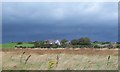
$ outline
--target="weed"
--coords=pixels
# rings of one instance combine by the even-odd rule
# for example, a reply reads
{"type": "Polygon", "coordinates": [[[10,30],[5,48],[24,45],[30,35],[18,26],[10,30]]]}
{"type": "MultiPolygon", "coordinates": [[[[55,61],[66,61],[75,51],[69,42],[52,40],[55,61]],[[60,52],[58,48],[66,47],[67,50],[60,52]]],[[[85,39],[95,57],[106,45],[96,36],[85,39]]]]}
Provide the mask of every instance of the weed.
{"type": "Polygon", "coordinates": [[[25,53],[26,52],[23,52],[20,58],[20,64],[22,62],[22,58],[25,53]]]}
{"type": "Polygon", "coordinates": [[[110,57],[111,56],[108,56],[107,65],[108,67],[108,65],[110,62],[109,63],[110,57]]]}
{"type": "Polygon", "coordinates": [[[55,68],[56,62],[57,61],[50,60],[48,63],[48,68],[49,70],[53,68],[54,66],[55,68]]]}
{"type": "Polygon", "coordinates": [[[25,63],[26,64],[29,59],[31,56],[32,55],[29,55],[26,60],[25,63]]]}
{"type": "Polygon", "coordinates": [[[57,63],[56,61],[56,68],[58,66],[59,58],[58,54],[57,56],[56,59],[57,63]]]}

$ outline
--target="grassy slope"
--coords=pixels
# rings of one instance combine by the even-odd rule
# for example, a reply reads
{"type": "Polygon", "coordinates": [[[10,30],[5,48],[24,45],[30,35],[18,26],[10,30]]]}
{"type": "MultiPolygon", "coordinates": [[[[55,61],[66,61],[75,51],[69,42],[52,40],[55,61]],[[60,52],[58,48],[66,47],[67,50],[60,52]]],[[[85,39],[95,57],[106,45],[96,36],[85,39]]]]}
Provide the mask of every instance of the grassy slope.
{"type": "Polygon", "coordinates": [[[2,48],[2,44],[0,44],[0,48],[2,48]]]}
{"type": "Polygon", "coordinates": [[[7,44],[2,44],[1,43],[0,48],[15,48],[15,46],[24,46],[28,47],[35,46],[32,44],[25,43],[18,45],[16,44],[18,43],[5,43],[7,44]]]}
{"type": "Polygon", "coordinates": [[[14,48],[16,44],[17,43],[5,43],[7,44],[2,44],[2,48],[14,48]]]}

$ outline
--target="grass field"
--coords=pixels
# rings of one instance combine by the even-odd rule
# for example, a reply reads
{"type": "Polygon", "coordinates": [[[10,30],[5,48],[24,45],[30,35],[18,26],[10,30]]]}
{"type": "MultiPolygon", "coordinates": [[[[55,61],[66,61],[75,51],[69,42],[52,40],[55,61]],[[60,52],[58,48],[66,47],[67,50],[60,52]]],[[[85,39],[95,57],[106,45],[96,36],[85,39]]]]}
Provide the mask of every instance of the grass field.
{"type": "Polygon", "coordinates": [[[2,44],[2,48],[15,48],[15,45],[17,45],[17,43],[5,43],[7,44],[2,44]]]}
{"type": "Polygon", "coordinates": [[[16,45],[17,46],[23,46],[30,47],[35,46],[33,44],[25,43],[18,45],[16,44],[18,43],[6,43],[4,44],[0,44],[1,48],[5,48],[10,49],[8,48],[12,49],[10,48],[14,49],[16,45]]]}
{"type": "Polygon", "coordinates": [[[107,49],[103,50],[97,49],[50,49],[52,50],[44,49],[12,49],[6,50],[6,49],[2,51],[3,57],[3,67],[2,65],[3,70],[50,70],[48,69],[53,70],[117,70],[118,68],[118,51],[115,49],[107,49]],[[26,64],[25,63],[28,57],[30,57],[29,58],[26,64]],[[110,56],[110,58],[108,61],[108,57],[110,56]]]}
{"type": "Polygon", "coordinates": [[[0,44],[0,50],[2,48],[2,44],[0,44]]]}

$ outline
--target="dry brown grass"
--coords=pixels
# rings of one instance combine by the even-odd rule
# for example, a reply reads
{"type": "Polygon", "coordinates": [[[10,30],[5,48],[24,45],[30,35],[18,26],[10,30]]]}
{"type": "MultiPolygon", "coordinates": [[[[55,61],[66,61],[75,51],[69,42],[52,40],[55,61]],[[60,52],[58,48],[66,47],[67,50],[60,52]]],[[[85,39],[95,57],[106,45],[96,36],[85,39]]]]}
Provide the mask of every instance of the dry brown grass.
{"type": "Polygon", "coordinates": [[[24,51],[28,54],[33,53],[38,54],[42,54],[40,55],[45,54],[62,54],[60,53],[64,54],[62,53],[67,54],[75,54],[86,55],[84,54],[89,55],[118,55],[118,50],[112,49],[107,49],[103,50],[99,49],[95,49],[91,48],[87,49],[83,48],[79,49],[75,48],[77,49],[5,49],[2,51],[7,52],[11,52],[20,53],[24,51]]]}
{"type": "Polygon", "coordinates": [[[52,68],[55,70],[68,70],[66,69],[71,70],[117,70],[118,68],[118,50],[116,50],[110,49],[112,50],[107,49],[103,50],[97,49],[56,49],[48,50],[42,49],[44,50],[40,49],[14,49],[12,50],[3,50],[2,55],[3,53],[3,64],[2,68],[5,70],[12,70],[10,69],[17,70],[47,70],[48,68],[48,61],[52,60],[56,60],[57,54],[59,57],[59,62],[57,66],[58,67],[52,68]],[[20,58],[23,52],[25,52],[24,56],[23,54],[22,62],[20,62],[20,58]],[[25,65],[25,61],[30,54],[31,56],[26,64],[25,65]],[[109,63],[107,59],[110,54],[111,57],[109,61],[109,63]]]}
{"type": "Polygon", "coordinates": [[[2,51],[0,49],[0,71],[2,71],[2,51]]]}

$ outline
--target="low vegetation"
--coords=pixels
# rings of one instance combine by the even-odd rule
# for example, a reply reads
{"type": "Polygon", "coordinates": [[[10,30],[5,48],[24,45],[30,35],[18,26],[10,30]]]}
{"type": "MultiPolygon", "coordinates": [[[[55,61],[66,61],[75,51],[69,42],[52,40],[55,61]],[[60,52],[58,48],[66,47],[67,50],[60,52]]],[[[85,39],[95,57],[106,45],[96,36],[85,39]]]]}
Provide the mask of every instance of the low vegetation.
{"type": "Polygon", "coordinates": [[[15,50],[4,51],[2,52],[3,56],[3,62],[2,69],[5,70],[118,70],[118,51],[116,50],[108,50],[110,49],[105,50],[89,49],[80,49],[76,50],[66,49],[47,50],[43,50],[37,49],[36,50],[30,49],[13,49],[15,50]]]}
{"type": "Polygon", "coordinates": [[[2,44],[0,44],[0,50],[2,48],[2,44]]]}
{"type": "Polygon", "coordinates": [[[20,42],[22,43],[14,42],[9,43],[1,44],[1,48],[2,48],[6,49],[4,48],[11,49],[18,47],[25,48],[27,48],[25,47],[29,48],[34,46],[34,44],[32,44],[25,42],[27,43],[23,42],[24,43],[20,42]]]}
{"type": "Polygon", "coordinates": [[[3,49],[4,48],[110,48],[108,49],[113,48],[120,48],[120,43],[118,42],[113,42],[115,43],[111,42],[99,42],[97,41],[91,42],[90,38],[84,37],[86,38],[74,39],[70,41],[69,41],[65,39],[63,39],[57,43],[56,42],[52,42],[52,44],[49,40],[41,41],[27,42],[16,42],[6,43],[1,45],[3,49]]]}
{"type": "Polygon", "coordinates": [[[48,40],[43,41],[25,42],[13,42],[2,44],[0,46],[2,46],[3,50],[2,51],[2,56],[3,62],[2,69],[5,70],[117,70],[118,68],[118,49],[114,49],[116,48],[120,48],[120,43],[106,42],[100,42],[96,41],[92,42],[91,41],[90,39],[85,37],[86,38],[74,39],[70,41],[63,39],[60,41],[51,42],[48,40]],[[109,49],[106,49],[107,47],[109,49]],[[105,49],[103,49],[104,47],[105,49]],[[28,48],[30,49],[27,49],[28,48]],[[37,49],[34,49],[35,48],[37,49]],[[99,49],[96,49],[97,48],[99,49]]]}
{"type": "Polygon", "coordinates": [[[4,43],[6,44],[2,44],[2,48],[15,48],[15,45],[17,45],[17,43],[4,43]]]}

